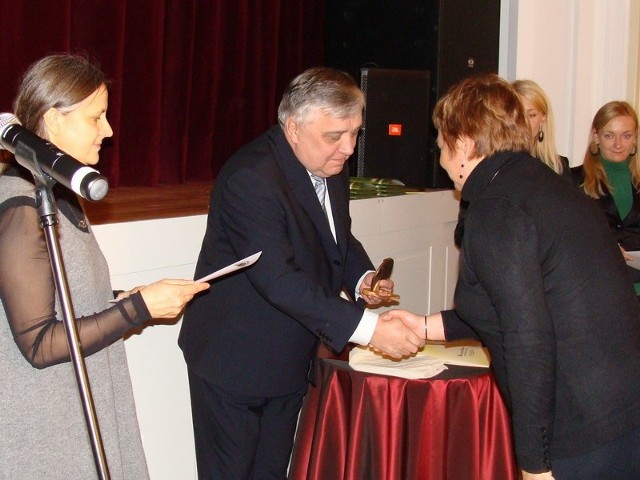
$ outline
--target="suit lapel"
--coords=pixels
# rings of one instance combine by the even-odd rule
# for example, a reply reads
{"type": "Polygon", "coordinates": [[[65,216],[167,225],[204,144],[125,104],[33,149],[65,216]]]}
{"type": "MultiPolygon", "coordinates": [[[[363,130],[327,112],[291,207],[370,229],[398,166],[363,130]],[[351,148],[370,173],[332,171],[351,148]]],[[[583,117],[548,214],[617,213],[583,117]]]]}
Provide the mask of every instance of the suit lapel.
{"type": "MultiPolygon", "coordinates": [[[[317,197],[311,180],[307,171],[294,154],[291,148],[287,142],[281,129],[275,140],[279,154],[277,160],[284,177],[291,190],[291,192],[302,208],[308,215],[320,234],[323,243],[327,249],[332,248],[336,248],[336,243],[331,232],[328,221],[317,197]]],[[[333,188],[329,186],[331,178],[327,181],[327,189],[332,205],[332,210],[334,207],[332,192],[333,188]]],[[[335,221],[336,214],[334,209],[334,222],[337,228],[339,227],[335,221]]]]}
{"type": "Polygon", "coordinates": [[[640,219],[640,196],[638,191],[632,186],[632,191],[633,199],[632,206],[629,212],[623,221],[624,221],[625,225],[630,225],[634,226],[638,224],[638,220],[640,219]]]}

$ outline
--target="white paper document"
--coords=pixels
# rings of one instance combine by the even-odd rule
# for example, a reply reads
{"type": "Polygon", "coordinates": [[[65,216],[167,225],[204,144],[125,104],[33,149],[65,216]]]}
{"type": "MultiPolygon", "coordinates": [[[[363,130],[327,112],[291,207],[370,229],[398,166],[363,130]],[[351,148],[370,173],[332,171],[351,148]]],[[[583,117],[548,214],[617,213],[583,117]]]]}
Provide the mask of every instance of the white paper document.
{"type": "Polygon", "coordinates": [[[245,268],[255,263],[261,255],[262,251],[256,253],[227,266],[212,273],[199,279],[195,280],[198,283],[206,282],[227,274],[237,270],[245,268]]]}
{"type": "Polygon", "coordinates": [[[442,360],[419,355],[415,355],[401,360],[391,358],[377,353],[366,347],[354,347],[349,354],[349,366],[355,370],[377,374],[387,375],[411,379],[429,378],[434,376],[447,369],[446,365],[442,360]]]}
{"type": "MultiPolygon", "coordinates": [[[[197,283],[206,282],[227,274],[237,270],[245,268],[255,263],[261,255],[262,251],[260,251],[252,255],[242,259],[195,281],[197,283]]],[[[128,293],[122,293],[120,296],[114,299],[108,300],[108,303],[116,303],[124,298],[129,297],[128,293]]]]}
{"type": "Polygon", "coordinates": [[[366,347],[356,347],[351,350],[349,356],[349,364],[354,370],[413,379],[432,377],[447,369],[447,365],[488,368],[490,364],[490,358],[486,349],[477,342],[471,342],[460,341],[446,344],[437,344],[429,343],[419,350],[417,354],[398,360],[380,354],[366,347]]]}

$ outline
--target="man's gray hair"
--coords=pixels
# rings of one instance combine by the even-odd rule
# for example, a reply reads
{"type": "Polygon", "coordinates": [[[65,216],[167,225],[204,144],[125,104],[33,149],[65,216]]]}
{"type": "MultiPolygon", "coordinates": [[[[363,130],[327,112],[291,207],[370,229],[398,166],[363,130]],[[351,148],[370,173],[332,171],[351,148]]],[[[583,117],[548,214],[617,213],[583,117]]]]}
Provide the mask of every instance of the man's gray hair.
{"type": "Polygon", "coordinates": [[[341,119],[352,117],[362,113],[365,104],[364,95],[352,77],[345,72],[326,67],[315,67],[307,70],[295,78],[288,86],[284,93],[278,109],[278,122],[283,129],[287,118],[291,117],[296,123],[303,125],[308,121],[311,113],[319,108],[324,114],[341,119]]]}

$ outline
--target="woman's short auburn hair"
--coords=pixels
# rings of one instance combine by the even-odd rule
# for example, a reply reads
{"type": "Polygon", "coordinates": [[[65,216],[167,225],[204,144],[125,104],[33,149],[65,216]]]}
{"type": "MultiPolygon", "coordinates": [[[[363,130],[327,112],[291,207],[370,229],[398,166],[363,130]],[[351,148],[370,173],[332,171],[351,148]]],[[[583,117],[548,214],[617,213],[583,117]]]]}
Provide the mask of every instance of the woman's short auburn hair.
{"type": "Polygon", "coordinates": [[[466,136],[475,141],[475,152],[470,153],[471,158],[486,157],[500,151],[529,151],[531,144],[531,134],[522,102],[514,88],[505,80],[495,74],[483,74],[464,79],[450,88],[435,106],[432,119],[441,136],[442,140],[450,149],[455,150],[455,141],[466,136]]]}

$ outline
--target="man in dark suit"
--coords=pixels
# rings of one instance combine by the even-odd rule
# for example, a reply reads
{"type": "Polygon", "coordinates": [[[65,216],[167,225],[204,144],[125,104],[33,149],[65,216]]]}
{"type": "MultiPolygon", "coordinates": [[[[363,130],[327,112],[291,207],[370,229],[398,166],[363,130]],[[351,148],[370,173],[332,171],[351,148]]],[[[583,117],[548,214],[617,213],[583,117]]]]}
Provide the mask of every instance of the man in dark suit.
{"type": "MultiPolygon", "coordinates": [[[[186,311],[179,341],[188,366],[199,477],[231,480],[285,478],[299,411],[320,340],[339,352],[350,342],[371,346],[396,358],[414,353],[424,342],[424,325],[410,329],[398,320],[385,321],[353,300],[362,297],[370,304],[379,300],[363,295],[363,289],[371,287],[373,266],[362,246],[350,232],[348,173],[343,167],[353,152],[362,122],[364,96],[349,74],[327,68],[312,68],[295,78],[284,93],[278,112],[278,124],[238,151],[222,168],[212,192],[206,233],[196,268],[197,278],[261,250],[263,255],[255,265],[217,281],[207,293],[195,299],[186,311]],[[343,290],[353,297],[350,301],[339,295],[343,290]]],[[[384,286],[392,290],[390,280],[384,286]]]]}

